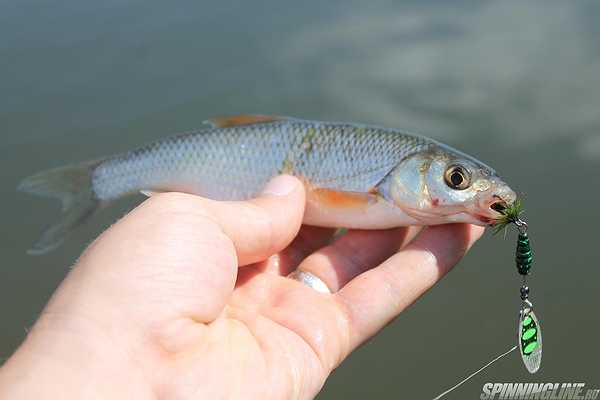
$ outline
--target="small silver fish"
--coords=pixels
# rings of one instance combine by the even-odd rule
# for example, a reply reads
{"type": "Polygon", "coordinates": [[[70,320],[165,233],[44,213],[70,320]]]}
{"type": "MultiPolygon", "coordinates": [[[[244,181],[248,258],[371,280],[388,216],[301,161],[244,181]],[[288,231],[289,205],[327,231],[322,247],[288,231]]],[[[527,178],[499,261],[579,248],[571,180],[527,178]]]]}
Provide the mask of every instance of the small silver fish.
{"type": "Polygon", "coordinates": [[[99,208],[129,194],[174,191],[190,193],[217,200],[243,200],[257,195],[270,178],[283,173],[295,175],[303,181],[307,190],[307,204],[303,222],[310,225],[367,229],[379,229],[411,225],[431,225],[458,222],[486,225],[498,218],[501,210],[516,199],[516,195],[498,176],[494,170],[474,158],[431,139],[391,129],[350,123],[324,122],[256,115],[242,115],[209,120],[210,127],[161,140],[130,152],[100,160],[44,171],[26,179],[19,185],[19,190],[60,200],[63,206],[63,219],[45,231],[28,253],[43,254],[59,246],[70,232],[85,221],[99,208]]]}

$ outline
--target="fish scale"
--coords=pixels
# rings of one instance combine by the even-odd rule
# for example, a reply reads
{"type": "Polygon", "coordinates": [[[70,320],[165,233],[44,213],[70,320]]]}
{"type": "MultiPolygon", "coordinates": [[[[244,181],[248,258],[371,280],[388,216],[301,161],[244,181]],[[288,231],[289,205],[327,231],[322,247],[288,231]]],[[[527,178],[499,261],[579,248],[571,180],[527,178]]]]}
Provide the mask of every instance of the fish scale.
{"type": "Polygon", "coordinates": [[[352,123],[310,121],[283,117],[241,115],[210,120],[210,127],[163,139],[124,154],[40,172],[24,180],[18,188],[23,191],[60,200],[63,206],[62,219],[44,231],[29,253],[43,254],[59,246],[70,232],[89,218],[95,210],[129,194],[174,191],[189,193],[216,200],[243,200],[256,196],[270,179],[283,173],[295,175],[303,181],[307,190],[303,222],[310,225],[367,229],[380,229],[418,224],[427,225],[456,222],[487,224],[497,213],[489,209],[493,201],[511,202],[515,197],[514,192],[487,166],[474,158],[426,137],[408,134],[398,130],[352,123]],[[468,184],[455,187],[453,182],[468,184]]]}
{"type": "Polygon", "coordinates": [[[400,159],[429,145],[431,141],[423,138],[406,135],[396,131],[345,124],[292,121],[279,121],[247,126],[202,130],[157,142],[135,151],[105,161],[97,166],[93,174],[93,189],[100,200],[109,201],[142,189],[164,191],[178,188],[218,200],[240,200],[256,195],[269,179],[282,171],[302,177],[315,186],[347,191],[366,191],[376,184],[400,159]]]}

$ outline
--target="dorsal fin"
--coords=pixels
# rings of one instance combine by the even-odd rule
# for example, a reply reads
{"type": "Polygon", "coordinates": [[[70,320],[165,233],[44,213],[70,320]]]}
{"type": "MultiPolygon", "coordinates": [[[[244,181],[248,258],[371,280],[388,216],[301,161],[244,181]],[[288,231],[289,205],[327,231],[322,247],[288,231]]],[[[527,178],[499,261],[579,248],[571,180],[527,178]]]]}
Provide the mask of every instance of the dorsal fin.
{"type": "Polygon", "coordinates": [[[276,116],[263,115],[247,114],[241,114],[232,116],[212,118],[205,121],[205,122],[216,128],[222,128],[235,126],[248,125],[278,121],[287,119],[286,117],[276,116]]]}
{"type": "Polygon", "coordinates": [[[259,115],[247,114],[240,114],[240,115],[221,117],[212,118],[205,121],[204,122],[216,128],[221,128],[244,125],[250,125],[260,123],[264,123],[278,121],[287,119],[286,117],[276,116],[259,115]]]}

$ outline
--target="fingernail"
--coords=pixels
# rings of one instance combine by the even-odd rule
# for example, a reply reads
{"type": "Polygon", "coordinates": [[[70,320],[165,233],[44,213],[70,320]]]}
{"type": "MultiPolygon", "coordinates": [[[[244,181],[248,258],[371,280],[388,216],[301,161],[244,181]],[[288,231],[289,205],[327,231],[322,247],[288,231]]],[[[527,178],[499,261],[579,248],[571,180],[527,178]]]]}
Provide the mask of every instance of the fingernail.
{"type": "Polygon", "coordinates": [[[265,194],[269,194],[279,196],[283,196],[287,195],[293,191],[296,185],[294,178],[285,175],[281,175],[276,177],[269,182],[264,189],[262,193],[265,194]]]}

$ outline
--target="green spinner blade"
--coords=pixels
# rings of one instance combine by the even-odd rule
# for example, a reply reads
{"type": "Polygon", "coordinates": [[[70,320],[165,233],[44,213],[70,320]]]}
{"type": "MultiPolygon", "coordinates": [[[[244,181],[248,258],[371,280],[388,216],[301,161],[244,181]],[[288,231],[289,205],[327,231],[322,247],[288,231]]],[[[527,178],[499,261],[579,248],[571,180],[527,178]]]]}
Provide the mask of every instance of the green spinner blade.
{"type": "Polygon", "coordinates": [[[522,311],[519,319],[518,332],[518,345],[523,362],[529,372],[533,374],[539,370],[541,364],[542,354],[542,340],[541,327],[537,317],[533,311],[529,308],[527,308],[522,311]]]}

